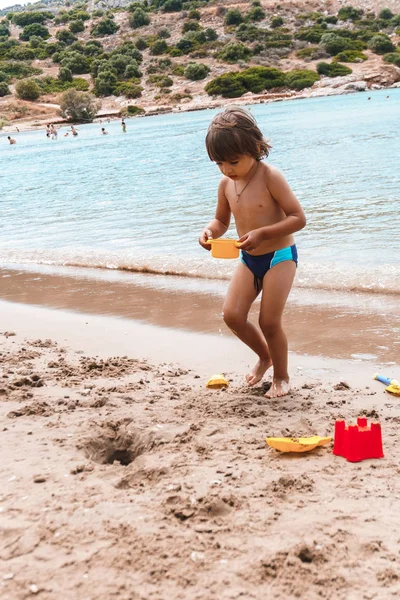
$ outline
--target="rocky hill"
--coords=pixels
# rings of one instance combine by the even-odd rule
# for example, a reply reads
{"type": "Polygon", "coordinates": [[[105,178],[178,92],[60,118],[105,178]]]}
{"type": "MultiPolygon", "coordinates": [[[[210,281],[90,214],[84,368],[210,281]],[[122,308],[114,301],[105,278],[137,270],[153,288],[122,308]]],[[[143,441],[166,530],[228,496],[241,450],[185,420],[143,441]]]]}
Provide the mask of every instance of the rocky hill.
{"type": "MultiPolygon", "coordinates": [[[[66,92],[87,104],[91,96],[96,98],[98,114],[151,114],[164,111],[192,110],[234,102],[258,102],[284,98],[344,93],[397,85],[400,80],[400,15],[396,11],[397,0],[354,0],[347,6],[336,0],[233,1],[229,0],[146,0],[128,3],[124,0],[91,0],[60,5],[58,0],[49,0],[6,11],[0,22],[0,125],[14,125],[22,120],[55,120],[59,113],[58,108],[66,92]]],[[[90,120],[94,112],[82,113],[90,120]]]]}

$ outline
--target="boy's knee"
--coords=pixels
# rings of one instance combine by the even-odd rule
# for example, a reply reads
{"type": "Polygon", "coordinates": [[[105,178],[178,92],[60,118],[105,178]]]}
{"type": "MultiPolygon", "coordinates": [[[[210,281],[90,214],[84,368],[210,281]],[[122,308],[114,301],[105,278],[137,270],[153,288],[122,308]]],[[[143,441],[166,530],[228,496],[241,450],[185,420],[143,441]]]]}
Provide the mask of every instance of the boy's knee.
{"type": "Polygon", "coordinates": [[[280,320],[274,319],[269,318],[271,317],[265,317],[261,316],[259,320],[259,325],[261,329],[265,336],[270,336],[280,329],[281,325],[280,320]]]}
{"type": "Polygon", "coordinates": [[[223,319],[226,325],[231,329],[235,330],[239,328],[241,324],[243,324],[244,321],[243,316],[234,311],[228,309],[224,309],[223,312],[223,319]]]}

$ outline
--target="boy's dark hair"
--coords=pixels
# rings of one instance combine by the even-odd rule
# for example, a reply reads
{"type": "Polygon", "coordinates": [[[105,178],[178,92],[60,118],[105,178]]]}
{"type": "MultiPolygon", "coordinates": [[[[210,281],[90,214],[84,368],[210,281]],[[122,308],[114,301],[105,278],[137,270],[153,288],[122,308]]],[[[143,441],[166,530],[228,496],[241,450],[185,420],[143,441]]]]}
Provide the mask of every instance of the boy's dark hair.
{"type": "Polygon", "coordinates": [[[221,162],[232,159],[244,154],[249,155],[258,161],[268,156],[271,145],[266,141],[255,120],[245,109],[234,107],[225,110],[214,117],[208,129],[206,137],[206,149],[211,160],[215,162],[221,162]]]}

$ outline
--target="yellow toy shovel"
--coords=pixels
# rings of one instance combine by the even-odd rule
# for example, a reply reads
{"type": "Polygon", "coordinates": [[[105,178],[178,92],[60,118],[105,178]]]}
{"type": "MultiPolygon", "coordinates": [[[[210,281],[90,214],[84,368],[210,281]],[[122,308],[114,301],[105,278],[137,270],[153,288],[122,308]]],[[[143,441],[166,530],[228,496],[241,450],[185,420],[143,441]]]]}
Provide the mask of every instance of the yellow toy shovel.
{"type": "Polygon", "coordinates": [[[314,437],[296,438],[265,438],[268,445],[282,452],[306,452],[312,450],[318,446],[326,445],[331,442],[332,438],[328,437],[312,436],[314,437]]]}
{"type": "Polygon", "coordinates": [[[388,392],[396,396],[400,396],[400,383],[395,379],[388,378],[378,374],[375,374],[373,378],[383,383],[387,386],[385,389],[388,392]]]}
{"type": "Polygon", "coordinates": [[[228,387],[229,383],[226,379],[222,374],[215,374],[210,378],[206,384],[206,387],[213,389],[220,389],[226,387],[228,387]]]}

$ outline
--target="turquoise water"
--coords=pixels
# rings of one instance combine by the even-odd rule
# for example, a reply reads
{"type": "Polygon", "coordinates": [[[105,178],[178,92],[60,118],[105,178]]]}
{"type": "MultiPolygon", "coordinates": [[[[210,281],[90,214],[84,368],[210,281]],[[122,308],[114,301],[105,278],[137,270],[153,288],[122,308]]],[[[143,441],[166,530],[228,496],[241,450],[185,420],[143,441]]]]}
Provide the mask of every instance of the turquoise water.
{"type": "MultiPolygon", "coordinates": [[[[182,275],[212,278],[227,278],[233,270],[236,261],[214,260],[196,244],[199,232],[213,215],[220,173],[207,157],[204,146],[205,130],[216,111],[209,110],[127,120],[127,133],[123,133],[119,121],[104,125],[110,135],[100,135],[100,123],[79,126],[79,137],[62,137],[66,127],[60,130],[57,140],[47,139],[43,131],[11,134],[18,140],[16,146],[8,146],[7,133],[0,136],[0,266],[21,265],[68,265],[178,273],[182,275]]],[[[307,227],[296,236],[301,261],[296,282],[297,287],[400,293],[400,229],[398,225],[400,185],[398,125],[400,121],[400,89],[370,92],[371,101],[366,93],[258,105],[250,107],[264,133],[274,146],[268,161],[281,169],[304,207],[308,221],[307,227]]]]}

